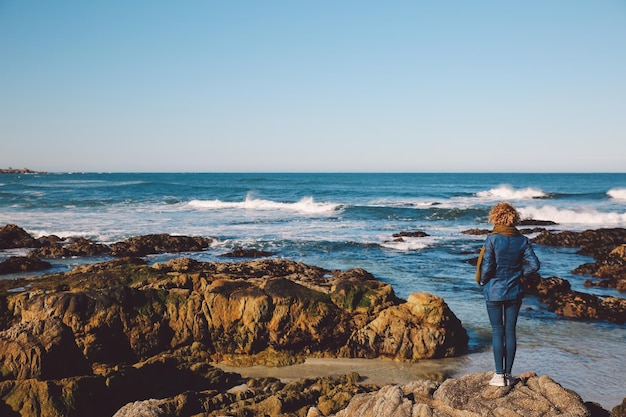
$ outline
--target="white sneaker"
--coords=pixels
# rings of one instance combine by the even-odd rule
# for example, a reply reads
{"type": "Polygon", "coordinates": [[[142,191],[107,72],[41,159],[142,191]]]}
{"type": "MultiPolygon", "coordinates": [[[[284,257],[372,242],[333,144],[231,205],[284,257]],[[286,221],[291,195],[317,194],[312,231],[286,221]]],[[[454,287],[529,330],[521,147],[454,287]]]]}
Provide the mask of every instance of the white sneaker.
{"type": "Polygon", "coordinates": [[[494,386],[502,387],[506,386],[506,383],[505,379],[504,374],[499,374],[495,373],[489,382],[489,385],[494,386]]]}

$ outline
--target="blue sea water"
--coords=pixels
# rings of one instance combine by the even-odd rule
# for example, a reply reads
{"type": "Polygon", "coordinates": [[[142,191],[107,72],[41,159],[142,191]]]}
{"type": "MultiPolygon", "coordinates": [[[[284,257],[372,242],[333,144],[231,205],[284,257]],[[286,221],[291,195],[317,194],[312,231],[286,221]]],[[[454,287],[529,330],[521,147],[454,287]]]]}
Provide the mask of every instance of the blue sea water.
{"type": "MultiPolygon", "coordinates": [[[[481,293],[473,281],[474,268],[465,261],[475,256],[484,238],[460,233],[470,228],[490,228],[486,221],[489,209],[495,202],[505,200],[514,203],[523,217],[558,222],[551,230],[580,230],[626,226],[626,174],[485,174],[421,173],[410,174],[322,173],[59,173],[55,174],[0,175],[0,225],[11,223],[19,225],[36,237],[54,234],[62,237],[79,236],[110,243],[141,234],[160,233],[214,237],[216,242],[209,250],[185,255],[204,261],[225,261],[219,256],[239,246],[275,252],[277,256],[331,269],[363,268],[392,285],[399,296],[406,298],[411,292],[424,291],[442,296],[470,333],[470,352],[458,360],[440,362],[451,375],[491,370],[490,332],[481,293]],[[393,241],[394,232],[424,231],[430,236],[393,241]]],[[[518,353],[513,373],[532,371],[548,375],[566,387],[576,390],[586,401],[595,401],[610,409],[626,398],[626,327],[602,322],[569,321],[548,312],[540,302],[527,296],[518,326],[518,353]]],[[[586,277],[571,274],[572,269],[592,259],[576,254],[574,249],[535,246],[542,264],[541,275],[568,279],[575,290],[624,297],[615,290],[583,287],[586,277]]],[[[64,271],[82,263],[101,259],[53,259],[54,271],[64,271]]],[[[11,255],[26,253],[22,250],[0,251],[0,261],[11,255]]],[[[171,255],[150,256],[149,261],[165,260],[171,255]]]]}

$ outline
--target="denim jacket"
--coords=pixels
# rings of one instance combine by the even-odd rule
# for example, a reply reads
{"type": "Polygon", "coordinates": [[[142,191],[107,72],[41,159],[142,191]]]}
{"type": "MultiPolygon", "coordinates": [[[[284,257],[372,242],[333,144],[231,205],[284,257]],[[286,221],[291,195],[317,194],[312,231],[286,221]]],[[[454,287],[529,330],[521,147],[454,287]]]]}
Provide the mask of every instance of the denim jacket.
{"type": "Polygon", "coordinates": [[[524,296],[520,281],[521,276],[530,274],[539,270],[540,264],[528,238],[520,234],[514,236],[492,233],[486,237],[482,262],[480,270],[480,284],[483,288],[486,301],[503,301],[517,299],[524,296]]]}

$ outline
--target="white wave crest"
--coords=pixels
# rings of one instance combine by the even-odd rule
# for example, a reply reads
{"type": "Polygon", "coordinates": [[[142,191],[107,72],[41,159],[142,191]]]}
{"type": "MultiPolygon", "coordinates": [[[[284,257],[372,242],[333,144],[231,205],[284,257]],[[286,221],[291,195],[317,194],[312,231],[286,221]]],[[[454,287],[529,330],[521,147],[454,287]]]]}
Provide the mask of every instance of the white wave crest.
{"type": "Polygon", "coordinates": [[[547,194],[542,190],[530,187],[519,189],[515,189],[509,185],[501,185],[486,191],[481,191],[476,194],[479,197],[489,199],[512,200],[521,200],[539,198],[544,198],[547,194]]]}
{"type": "Polygon", "coordinates": [[[385,240],[380,246],[386,248],[404,252],[417,251],[424,249],[431,246],[435,243],[435,237],[409,237],[405,236],[398,240],[392,241],[385,240]]]}
{"type": "Polygon", "coordinates": [[[393,241],[389,241],[381,243],[380,246],[386,248],[404,252],[415,251],[427,248],[429,246],[427,243],[415,241],[416,240],[410,240],[406,239],[406,240],[397,242],[393,241]]]}
{"type": "Polygon", "coordinates": [[[287,203],[261,199],[257,199],[247,195],[245,200],[241,202],[227,202],[219,200],[193,200],[189,201],[188,205],[195,209],[216,210],[234,209],[260,211],[289,211],[306,214],[334,214],[341,208],[341,204],[329,203],[315,202],[313,197],[305,197],[294,203],[287,203]]]}
{"type": "Polygon", "coordinates": [[[608,195],[613,199],[622,201],[626,201],[626,188],[615,188],[617,189],[612,189],[607,192],[607,196],[608,195]]]}
{"type": "Polygon", "coordinates": [[[541,207],[526,207],[517,209],[522,219],[550,220],[560,224],[567,224],[602,225],[615,225],[626,224],[626,213],[605,212],[601,212],[595,209],[590,208],[570,209],[561,209],[551,206],[545,206],[541,207]]]}

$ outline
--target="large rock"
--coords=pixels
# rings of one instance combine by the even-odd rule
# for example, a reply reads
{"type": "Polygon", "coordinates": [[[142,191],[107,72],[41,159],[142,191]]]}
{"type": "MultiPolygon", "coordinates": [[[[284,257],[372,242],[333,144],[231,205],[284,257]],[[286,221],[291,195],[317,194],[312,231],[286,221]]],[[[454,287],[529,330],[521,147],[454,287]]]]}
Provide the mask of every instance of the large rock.
{"type": "Polygon", "coordinates": [[[9,274],[23,272],[32,272],[44,270],[50,268],[51,264],[45,261],[43,261],[37,258],[20,256],[14,256],[0,262],[0,275],[4,275],[9,274]]]}
{"type": "Polygon", "coordinates": [[[174,236],[167,234],[151,234],[147,235],[132,237],[122,242],[118,242],[111,245],[111,255],[119,257],[125,257],[129,256],[136,257],[140,257],[152,254],[163,253],[167,252],[172,253],[201,251],[207,249],[213,241],[213,238],[182,236],[174,236]]]}
{"type": "Polygon", "coordinates": [[[70,329],[83,356],[91,363],[117,363],[143,360],[166,350],[201,342],[215,361],[232,361],[238,364],[263,364],[290,363],[306,356],[385,357],[409,361],[458,355],[466,349],[468,337],[460,322],[440,298],[423,294],[413,295],[408,303],[396,297],[390,285],[382,283],[363,270],[333,272],[287,260],[266,260],[237,263],[205,263],[188,260],[177,260],[151,267],[137,257],[78,267],[69,273],[19,280],[13,284],[25,287],[28,291],[5,294],[5,301],[0,303],[0,323],[8,327],[56,317],[70,329]]]}
{"type": "Polygon", "coordinates": [[[24,380],[9,380],[0,382],[0,415],[8,417],[108,417],[114,409],[107,400],[105,382],[103,378],[91,375],[53,380],[28,379],[24,380]]]}
{"type": "Polygon", "coordinates": [[[621,291],[626,291],[626,243],[615,248],[602,258],[592,263],[586,263],[576,268],[572,273],[581,274],[588,274],[600,280],[590,280],[586,281],[586,285],[591,286],[611,287],[621,291]]]}
{"type": "Polygon", "coordinates": [[[23,229],[14,224],[7,224],[6,226],[0,227],[0,249],[23,248],[34,248],[39,246],[39,242],[35,239],[23,229]]]}
{"type": "Polygon", "coordinates": [[[236,248],[233,251],[220,255],[221,257],[234,258],[261,258],[270,257],[275,255],[275,253],[261,250],[253,249],[236,248]]]}
{"type": "Polygon", "coordinates": [[[207,390],[200,392],[185,392],[173,397],[129,402],[115,413],[113,417],[137,417],[191,416],[189,415],[207,416],[312,416],[310,409],[323,410],[324,414],[319,412],[318,416],[328,415],[345,407],[354,395],[371,391],[378,387],[358,384],[359,374],[353,373],[349,375],[297,380],[285,383],[272,378],[250,379],[243,384],[220,392],[207,390]]]}
{"type": "Polygon", "coordinates": [[[600,297],[595,295],[572,290],[569,281],[556,277],[543,278],[537,273],[523,277],[522,283],[525,293],[536,296],[547,306],[549,311],[569,318],[608,321],[619,324],[626,324],[626,299],[612,296],[606,296],[600,297]]]}
{"type": "Polygon", "coordinates": [[[87,374],[92,370],[78,348],[71,330],[63,324],[60,318],[53,317],[46,320],[34,320],[18,324],[5,331],[0,332],[0,380],[11,379],[28,379],[32,378],[45,379],[56,379],[87,374]]]}
{"type": "Polygon", "coordinates": [[[403,360],[412,361],[422,358],[439,358],[453,356],[460,354],[468,339],[459,319],[453,314],[442,298],[425,293],[415,293],[410,295],[407,303],[402,304],[385,309],[373,320],[353,333],[342,351],[346,356],[371,358],[380,357],[403,360]]]}
{"type": "Polygon", "coordinates": [[[626,417],[626,399],[625,397],[621,404],[616,406],[612,409],[611,416],[612,417],[626,417]]]}
{"type": "Polygon", "coordinates": [[[550,246],[557,246],[575,248],[580,248],[579,253],[584,255],[591,256],[597,259],[601,259],[610,253],[613,249],[622,244],[626,243],[626,229],[622,228],[603,228],[594,230],[587,230],[580,232],[565,231],[557,233],[549,231],[544,231],[534,238],[532,242],[550,246]]]}
{"type": "Polygon", "coordinates": [[[467,417],[498,416],[540,417],[557,416],[583,417],[592,415],[588,407],[577,394],[564,388],[547,376],[527,376],[520,379],[516,385],[507,387],[495,387],[487,385],[492,373],[468,374],[458,379],[449,379],[440,384],[434,382],[419,380],[403,386],[392,385],[384,387],[378,391],[356,395],[346,408],[336,413],[336,417],[358,416],[363,417],[415,417],[419,416],[448,417],[462,416],[467,417]]]}
{"type": "Polygon", "coordinates": [[[84,257],[109,254],[112,250],[107,245],[84,238],[56,239],[51,238],[44,240],[40,248],[34,250],[28,255],[47,258],[84,257]]]}

